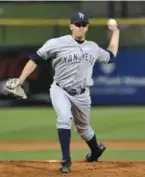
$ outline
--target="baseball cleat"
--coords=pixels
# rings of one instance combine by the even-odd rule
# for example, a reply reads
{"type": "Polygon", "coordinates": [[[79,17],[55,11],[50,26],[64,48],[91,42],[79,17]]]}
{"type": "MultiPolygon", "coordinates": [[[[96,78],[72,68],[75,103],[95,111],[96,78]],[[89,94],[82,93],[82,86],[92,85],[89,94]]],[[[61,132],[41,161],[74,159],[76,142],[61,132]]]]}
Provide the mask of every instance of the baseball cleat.
{"type": "Polygon", "coordinates": [[[62,165],[60,169],[59,170],[60,172],[65,173],[69,173],[71,170],[71,161],[70,160],[68,161],[64,161],[60,164],[62,165]]]}
{"type": "Polygon", "coordinates": [[[103,144],[99,144],[99,150],[96,156],[92,156],[91,152],[90,154],[89,152],[86,156],[86,161],[89,162],[93,162],[98,161],[99,158],[103,153],[106,149],[105,145],[103,144]]]}

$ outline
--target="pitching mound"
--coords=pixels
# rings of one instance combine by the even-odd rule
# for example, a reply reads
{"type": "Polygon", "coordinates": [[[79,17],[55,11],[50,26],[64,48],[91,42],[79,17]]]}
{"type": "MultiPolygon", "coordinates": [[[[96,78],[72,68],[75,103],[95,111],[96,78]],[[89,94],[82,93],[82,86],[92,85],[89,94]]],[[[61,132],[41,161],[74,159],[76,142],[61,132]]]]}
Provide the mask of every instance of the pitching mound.
{"type": "MultiPolygon", "coordinates": [[[[102,161],[95,163],[88,163],[81,161],[73,161],[72,169],[71,173],[67,174],[67,176],[71,177],[145,177],[145,161],[132,161],[134,162],[128,161],[102,161]]],[[[65,176],[66,176],[65,174],[61,174],[58,170],[60,166],[59,162],[51,161],[2,161],[4,162],[0,162],[0,177],[60,177],[60,175],[65,176]]]]}

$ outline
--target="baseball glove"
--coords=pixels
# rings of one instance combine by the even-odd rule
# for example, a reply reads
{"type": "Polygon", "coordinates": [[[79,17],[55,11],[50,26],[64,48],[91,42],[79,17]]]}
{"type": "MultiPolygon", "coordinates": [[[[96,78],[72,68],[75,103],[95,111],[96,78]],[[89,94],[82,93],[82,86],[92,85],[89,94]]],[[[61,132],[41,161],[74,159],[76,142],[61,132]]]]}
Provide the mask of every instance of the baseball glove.
{"type": "Polygon", "coordinates": [[[11,94],[18,99],[26,99],[27,97],[27,96],[23,88],[22,89],[22,84],[21,84],[19,79],[17,78],[14,78],[10,79],[5,83],[4,88],[9,94],[11,94]]]}

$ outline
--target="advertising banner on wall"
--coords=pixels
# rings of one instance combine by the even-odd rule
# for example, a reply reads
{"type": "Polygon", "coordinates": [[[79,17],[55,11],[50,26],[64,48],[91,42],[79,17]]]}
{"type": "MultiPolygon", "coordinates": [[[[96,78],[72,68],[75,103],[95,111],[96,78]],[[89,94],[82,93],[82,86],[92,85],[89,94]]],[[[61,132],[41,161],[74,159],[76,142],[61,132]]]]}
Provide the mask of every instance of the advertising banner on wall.
{"type": "Polygon", "coordinates": [[[94,82],[94,86],[91,88],[92,104],[103,105],[108,105],[129,104],[145,104],[145,50],[137,49],[133,48],[135,49],[120,49],[117,57],[115,61],[115,63],[107,64],[97,64],[94,68],[93,78],[94,82]]]}

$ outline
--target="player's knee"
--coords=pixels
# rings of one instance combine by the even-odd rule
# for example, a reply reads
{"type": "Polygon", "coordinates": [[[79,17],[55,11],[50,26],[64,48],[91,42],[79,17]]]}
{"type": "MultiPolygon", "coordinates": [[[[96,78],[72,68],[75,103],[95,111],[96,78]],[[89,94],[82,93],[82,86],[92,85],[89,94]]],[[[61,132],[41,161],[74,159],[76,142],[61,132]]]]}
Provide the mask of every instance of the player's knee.
{"type": "Polygon", "coordinates": [[[60,110],[57,114],[57,128],[67,129],[71,129],[71,125],[72,115],[70,110],[68,109],[69,110],[65,109],[60,110]]]}
{"type": "Polygon", "coordinates": [[[58,118],[57,121],[57,126],[56,124],[57,128],[58,129],[71,129],[71,124],[72,120],[71,122],[72,118],[70,117],[68,118],[64,118],[62,119],[58,118]]]}
{"type": "Polygon", "coordinates": [[[87,128],[83,127],[82,128],[77,126],[76,127],[76,128],[78,132],[82,139],[86,140],[84,141],[89,141],[91,138],[92,140],[92,138],[94,135],[94,130],[89,126],[85,127],[87,128]]]}

